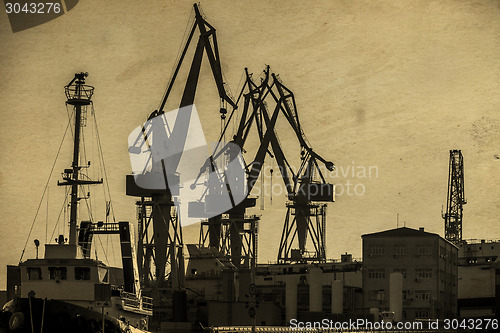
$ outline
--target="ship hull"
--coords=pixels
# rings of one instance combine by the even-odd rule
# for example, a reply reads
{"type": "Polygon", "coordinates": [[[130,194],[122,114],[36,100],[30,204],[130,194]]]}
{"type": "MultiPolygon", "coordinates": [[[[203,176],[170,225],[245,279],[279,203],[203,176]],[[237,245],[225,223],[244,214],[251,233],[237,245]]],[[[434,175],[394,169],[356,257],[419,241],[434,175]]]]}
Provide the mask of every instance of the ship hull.
{"type": "Polygon", "coordinates": [[[104,324],[104,333],[123,333],[132,331],[139,332],[147,332],[128,325],[126,317],[120,319],[106,314],[106,307],[104,313],[67,302],[55,300],[47,300],[31,297],[33,298],[17,298],[6,303],[0,315],[0,333],[57,333],[61,332],[82,333],[95,333],[102,332],[103,322],[104,324]]]}

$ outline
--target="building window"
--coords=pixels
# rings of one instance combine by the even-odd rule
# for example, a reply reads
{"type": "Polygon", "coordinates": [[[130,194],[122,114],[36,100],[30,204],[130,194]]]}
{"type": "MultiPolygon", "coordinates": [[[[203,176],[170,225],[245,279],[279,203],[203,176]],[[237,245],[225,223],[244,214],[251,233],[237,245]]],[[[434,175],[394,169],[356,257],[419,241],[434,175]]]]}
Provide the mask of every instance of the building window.
{"type": "Polygon", "coordinates": [[[27,269],[28,275],[28,279],[31,280],[41,280],[42,278],[41,268],[39,267],[30,267],[27,269]]]}
{"type": "Polygon", "coordinates": [[[440,246],[440,257],[442,258],[446,258],[447,256],[447,252],[445,248],[446,247],[440,246]]]}
{"type": "Polygon", "coordinates": [[[368,278],[371,279],[381,279],[385,278],[385,269],[371,269],[369,270],[368,271],[368,278]]]}
{"type": "Polygon", "coordinates": [[[378,291],[372,290],[368,292],[368,300],[371,301],[376,301],[377,299],[377,295],[378,291]]]}
{"type": "Polygon", "coordinates": [[[385,293],[384,290],[372,290],[368,292],[368,300],[371,301],[383,301],[385,297],[385,293]]]}
{"type": "Polygon", "coordinates": [[[67,276],[67,271],[66,267],[49,267],[49,279],[54,280],[66,280],[67,276]]]}
{"type": "Polygon", "coordinates": [[[385,251],[385,249],[383,245],[378,245],[371,247],[369,250],[369,254],[372,255],[384,255],[385,251]]]}
{"type": "Polygon", "coordinates": [[[430,247],[423,245],[418,245],[417,248],[417,255],[430,255],[430,247]]]}
{"type": "Polygon", "coordinates": [[[429,290],[419,290],[415,291],[415,299],[418,300],[429,301],[432,297],[432,292],[429,290]]]}
{"type": "Polygon", "coordinates": [[[416,319],[417,318],[429,318],[429,312],[427,311],[419,311],[415,312],[416,319]]]}
{"type": "Polygon", "coordinates": [[[75,280],[90,280],[90,267],[75,267],[75,280]]]}
{"type": "Polygon", "coordinates": [[[406,247],[404,246],[396,246],[394,249],[394,255],[399,256],[407,255],[406,254],[406,247]]]}
{"type": "Polygon", "coordinates": [[[432,269],[428,268],[421,268],[415,270],[415,278],[418,279],[427,279],[432,278],[432,269]]]}

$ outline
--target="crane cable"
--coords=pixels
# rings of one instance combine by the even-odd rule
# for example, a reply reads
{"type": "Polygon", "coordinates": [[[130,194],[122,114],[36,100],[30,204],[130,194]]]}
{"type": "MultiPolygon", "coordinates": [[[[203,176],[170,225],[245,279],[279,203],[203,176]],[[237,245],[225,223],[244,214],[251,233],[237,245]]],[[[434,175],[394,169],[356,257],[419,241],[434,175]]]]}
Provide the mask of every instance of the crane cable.
{"type": "MultiPolygon", "coordinates": [[[[189,33],[195,23],[194,20],[195,20],[194,9],[190,12],[190,14],[183,36],[180,47],[179,48],[176,59],[174,62],[170,77],[166,86],[163,96],[162,101],[167,97],[168,88],[170,85],[173,79],[175,71],[179,63],[181,57],[182,51],[184,48],[189,38],[189,33]]],[[[161,106],[162,102],[160,102],[157,109],[161,111],[161,106]]]]}

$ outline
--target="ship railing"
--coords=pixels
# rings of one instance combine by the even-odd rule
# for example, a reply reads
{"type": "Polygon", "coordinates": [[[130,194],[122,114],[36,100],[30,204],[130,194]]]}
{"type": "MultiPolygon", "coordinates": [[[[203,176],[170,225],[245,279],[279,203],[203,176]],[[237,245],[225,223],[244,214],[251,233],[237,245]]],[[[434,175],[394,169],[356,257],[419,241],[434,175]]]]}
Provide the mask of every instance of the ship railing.
{"type": "Polygon", "coordinates": [[[65,93],[68,100],[90,100],[92,96],[94,91],[94,87],[87,85],[74,85],[70,86],[66,86],[65,89],[65,93]]]}
{"type": "Polygon", "coordinates": [[[142,297],[142,306],[144,310],[152,311],[153,309],[153,299],[151,297],[143,296],[142,297]]]}
{"type": "Polygon", "coordinates": [[[140,297],[133,293],[122,291],[120,296],[123,308],[129,308],[137,310],[143,310],[147,312],[152,312],[153,306],[152,298],[144,296],[140,297]]]}
{"type": "MultiPolygon", "coordinates": [[[[186,278],[191,280],[202,279],[216,279],[220,278],[220,273],[219,271],[211,270],[213,271],[199,272],[192,274],[188,274],[187,273],[186,278]]],[[[213,256],[207,256],[196,256],[196,258],[213,258],[213,256]]]]}
{"type": "Polygon", "coordinates": [[[98,222],[98,223],[91,225],[91,231],[96,234],[102,234],[115,233],[120,230],[119,229],[119,223],[106,223],[98,222]]]}
{"type": "Polygon", "coordinates": [[[140,301],[138,297],[135,294],[127,292],[122,291],[121,293],[121,297],[122,305],[129,307],[136,308],[140,308],[140,301]]]}
{"type": "Polygon", "coordinates": [[[484,243],[500,243],[500,239],[465,239],[463,240],[466,244],[471,245],[479,244],[484,243]]]}

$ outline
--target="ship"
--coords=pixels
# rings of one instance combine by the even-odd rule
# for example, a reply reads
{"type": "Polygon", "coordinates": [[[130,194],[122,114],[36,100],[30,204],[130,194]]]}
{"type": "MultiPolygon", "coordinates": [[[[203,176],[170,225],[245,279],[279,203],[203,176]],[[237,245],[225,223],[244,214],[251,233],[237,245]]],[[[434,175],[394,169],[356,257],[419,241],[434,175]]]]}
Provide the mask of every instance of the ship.
{"type": "MultiPolygon", "coordinates": [[[[69,236],[59,235],[53,243],[46,244],[44,258],[38,258],[39,240],[34,240],[37,247],[37,258],[21,261],[15,268],[19,276],[18,296],[6,303],[0,314],[0,332],[5,333],[52,333],[63,332],[94,333],[147,332],[149,319],[152,315],[152,299],[144,295],[140,287],[135,253],[133,229],[128,222],[88,221],[79,221],[79,201],[88,199],[85,191],[92,185],[103,184],[103,179],[92,180],[85,171],[90,165],[82,155],[84,140],[82,130],[86,123],[88,110],[93,111],[93,87],[85,83],[88,73],[75,73],[74,78],[65,86],[66,106],[72,112],[69,126],[73,131],[73,146],[71,167],[64,170],[58,185],[68,189],[69,223],[69,236]],[[120,243],[122,268],[111,267],[96,258],[91,258],[93,235],[108,235],[112,234],[119,235],[120,243]]],[[[109,201],[106,206],[109,212],[109,201]]]]}

